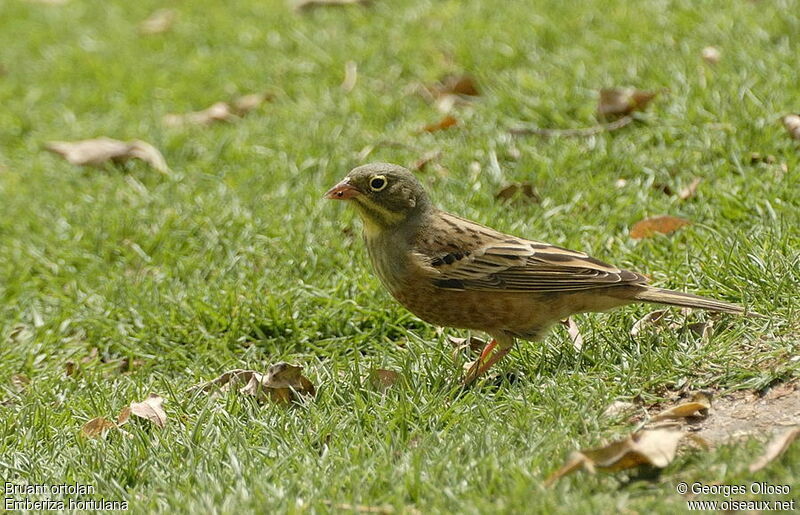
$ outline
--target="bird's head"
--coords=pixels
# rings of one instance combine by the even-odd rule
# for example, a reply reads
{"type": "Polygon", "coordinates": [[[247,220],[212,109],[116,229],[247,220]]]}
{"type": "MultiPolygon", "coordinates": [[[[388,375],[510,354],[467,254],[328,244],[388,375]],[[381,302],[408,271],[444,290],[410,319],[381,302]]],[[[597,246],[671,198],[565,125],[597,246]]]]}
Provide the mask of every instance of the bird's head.
{"type": "Polygon", "coordinates": [[[422,214],[430,207],[428,198],[421,184],[409,170],[397,165],[385,163],[372,163],[355,168],[348,173],[346,177],[327,192],[324,198],[349,201],[355,205],[368,230],[383,230],[398,226],[422,214]]]}

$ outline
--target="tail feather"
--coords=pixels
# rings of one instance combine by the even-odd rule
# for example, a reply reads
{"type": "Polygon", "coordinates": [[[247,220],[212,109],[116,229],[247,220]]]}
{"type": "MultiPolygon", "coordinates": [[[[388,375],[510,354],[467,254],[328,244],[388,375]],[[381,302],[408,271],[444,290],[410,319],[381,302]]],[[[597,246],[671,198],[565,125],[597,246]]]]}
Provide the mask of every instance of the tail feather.
{"type": "Polygon", "coordinates": [[[748,312],[741,306],[730,303],[681,292],[657,288],[648,287],[633,294],[633,298],[640,301],[684,307],[695,308],[734,314],[744,314],[752,316],[762,316],[754,312],[748,312]]]}

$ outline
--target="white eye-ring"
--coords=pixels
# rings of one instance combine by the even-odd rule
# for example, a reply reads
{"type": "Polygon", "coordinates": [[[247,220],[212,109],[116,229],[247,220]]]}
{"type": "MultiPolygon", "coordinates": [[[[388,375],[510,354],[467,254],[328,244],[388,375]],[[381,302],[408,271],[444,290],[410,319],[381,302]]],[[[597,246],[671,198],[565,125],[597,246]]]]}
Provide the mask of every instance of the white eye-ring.
{"type": "Polygon", "coordinates": [[[385,176],[381,175],[374,175],[370,180],[369,185],[372,190],[377,192],[383,190],[387,186],[388,182],[385,176]]]}

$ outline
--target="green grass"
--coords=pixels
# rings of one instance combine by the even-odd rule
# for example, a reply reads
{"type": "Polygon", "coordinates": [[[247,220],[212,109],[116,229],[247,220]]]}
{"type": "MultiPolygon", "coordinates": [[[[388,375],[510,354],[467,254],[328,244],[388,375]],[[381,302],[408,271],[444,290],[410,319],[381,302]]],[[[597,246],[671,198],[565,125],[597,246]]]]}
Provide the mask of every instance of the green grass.
{"type": "Polygon", "coordinates": [[[102,498],[128,500],[136,512],[328,511],[328,502],[418,509],[423,512],[674,512],[687,506],[674,487],[680,481],[748,483],[754,479],[797,486],[800,446],[754,477],[746,466],[762,447],[755,441],[683,453],[656,479],[628,481],[628,475],[572,475],[546,491],[541,482],[572,450],[624,434],[629,428],[599,416],[614,399],[662,400],[672,386],[757,390],[799,375],[800,149],[777,122],[782,114],[800,111],[797,66],[800,3],[796,2],[602,1],[583,6],[573,2],[377,1],[370,7],[326,8],[298,16],[281,1],[181,2],[172,32],[142,37],[136,25],[163,3],[74,0],[60,6],[0,0],[0,280],[0,481],[93,484],[102,498]],[[578,354],[560,329],[542,343],[521,345],[503,366],[519,380],[458,393],[456,364],[444,338],[393,302],[372,274],[360,239],[342,230],[358,226],[354,214],[320,196],[355,164],[359,150],[383,139],[406,145],[377,148],[368,159],[410,164],[425,152],[441,148],[448,175],[421,175],[439,206],[509,232],[587,251],[604,260],[649,274],[657,284],[739,302],[772,316],[768,321],[725,317],[709,343],[682,332],[649,333],[632,340],[628,330],[647,305],[578,319],[587,343],[578,354]],[[261,406],[234,395],[212,398],[185,394],[185,388],[232,368],[264,369],[280,359],[302,364],[320,391],[315,401],[295,409],[261,406]],[[667,89],[633,127],[589,138],[553,139],[510,137],[506,129],[520,122],[562,128],[592,126],[597,89],[617,85],[667,89]],[[104,171],[76,168],[41,149],[46,141],[97,137],[142,138],[161,149],[174,173],[167,178],[138,163],[104,171]],[[458,112],[459,128],[423,135],[418,129],[442,116],[410,89],[460,70],[474,74],[484,95],[458,112]],[[165,429],[132,426],[133,438],[83,439],[79,429],[90,417],[111,416],[149,392],[163,394],[170,419],[165,429]],[[254,91],[270,91],[276,99],[235,124],[170,130],[160,123],[165,113],[190,111],[254,91]],[[636,242],[627,233],[633,222],[657,213],[683,216],[694,223],[674,235],[636,242]],[[498,204],[493,195],[503,184],[530,180],[544,199],[541,204],[498,204]],[[363,385],[363,377],[375,366],[400,371],[404,379],[383,396],[363,385]],[[702,176],[697,196],[684,202],[651,187],[662,182],[677,190],[702,176]],[[96,347],[100,354],[77,376],[64,376],[65,361],[79,361],[96,347]],[[340,89],[347,60],[358,63],[358,83],[349,94],[340,89]],[[713,67],[702,62],[699,51],[710,44],[721,48],[722,60],[713,67]],[[775,156],[777,164],[751,163],[751,151],[775,156]],[[124,358],[144,361],[128,373],[117,371],[124,358]],[[11,385],[15,373],[31,378],[22,390],[11,385]]]}

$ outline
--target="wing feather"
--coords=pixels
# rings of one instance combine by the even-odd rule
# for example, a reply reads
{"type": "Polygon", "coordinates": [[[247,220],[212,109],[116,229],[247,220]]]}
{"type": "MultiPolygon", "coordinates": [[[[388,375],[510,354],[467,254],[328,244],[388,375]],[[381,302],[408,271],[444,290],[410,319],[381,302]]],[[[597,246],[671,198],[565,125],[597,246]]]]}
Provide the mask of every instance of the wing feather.
{"type": "Polygon", "coordinates": [[[540,292],[573,291],[624,284],[644,284],[647,280],[639,274],[618,268],[595,259],[582,252],[574,251],[540,242],[513,237],[464,219],[442,212],[428,234],[418,239],[417,246],[413,255],[419,266],[428,273],[434,285],[448,289],[520,292],[540,292]]]}

